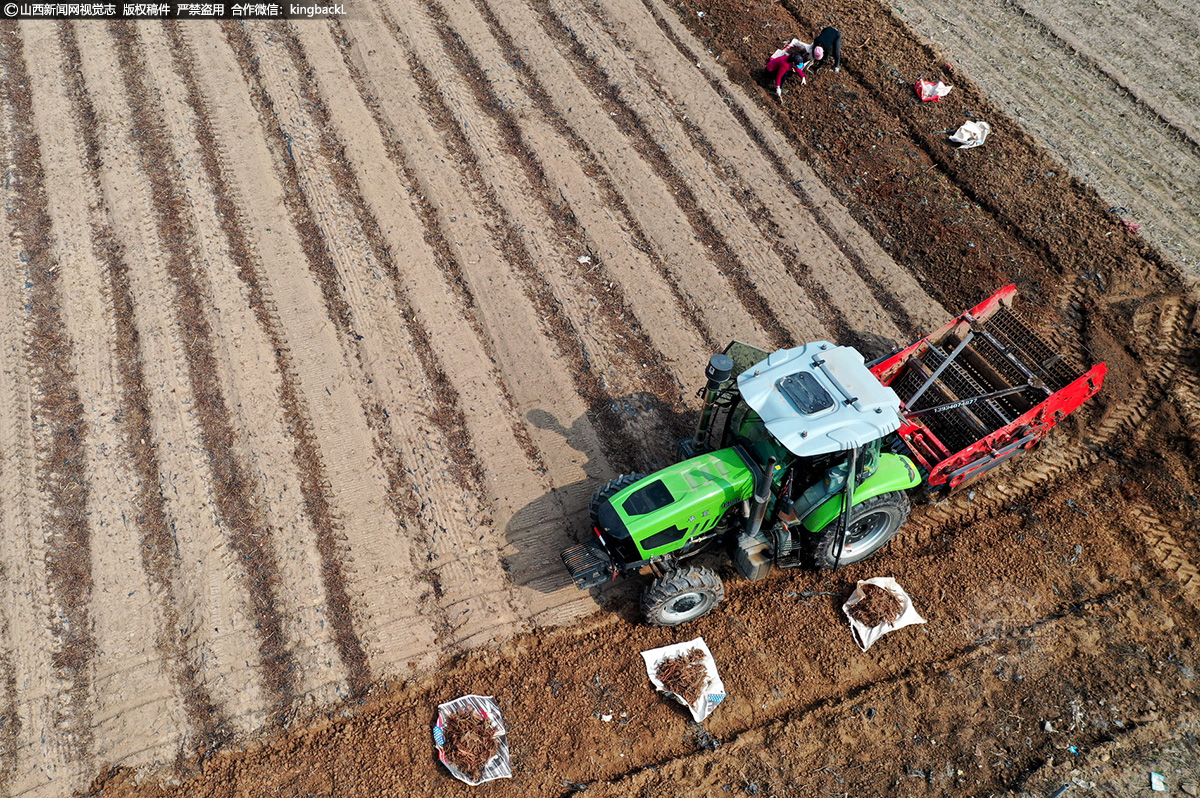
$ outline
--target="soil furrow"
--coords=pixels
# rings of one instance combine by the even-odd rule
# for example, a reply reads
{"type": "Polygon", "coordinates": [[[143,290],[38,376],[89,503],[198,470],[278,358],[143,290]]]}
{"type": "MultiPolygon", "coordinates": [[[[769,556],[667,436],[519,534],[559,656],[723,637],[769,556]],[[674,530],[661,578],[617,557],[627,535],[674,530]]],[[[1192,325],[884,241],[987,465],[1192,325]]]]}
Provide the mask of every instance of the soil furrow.
{"type": "MultiPolygon", "coordinates": [[[[516,168],[524,173],[524,185],[505,194],[513,213],[531,220],[536,210],[513,202],[528,189],[559,242],[553,251],[562,271],[547,268],[546,279],[558,300],[596,347],[605,347],[603,354],[591,349],[593,357],[606,359],[595,367],[604,374],[607,392],[647,391],[668,406],[678,408],[677,397],[683,386],[665,370],[645,371],[647,364],[661,362],[668,354],[654,344],[653,335],[639,320],[625,286],[614,282],[605,258],[591,256],[601,248],[570,204],[564,204],[565,190],[552,179],[540,150],[543,133],[553,142],[557,134],[532,126],[527,132],[521,125],[530,123],[526,116],[518,119],[511,96],[500,94],[499,75],[482,64],[494,47],[472,48],[474,30],[462,35],[453,28],[445,7],[433,2],[428,11],[447,57],[464,78],[475,101],[474,108],[458,101],[453,109],[462,126],[464,120],[482,114],[495,122],[490,136],[502,142],[516,168]],[[578,290],[579,285],[586,286],[586,294],[578,290]]],[[[506,180],[506,172],[514,170],[513,163],[484,162],[492,182],[506,180]]],[[[525,236],[532,250],[535,244],[531,235],[525,236]]],[[[670,354],[679,357],[674,346],[670,354]]]]}
{"type": "Polygon", "coordinates": [[[172,257],[156,223],[155,186],[142,170],[135,135],[139,130],[123,93],[111,77],[122,74],[113,41],[104,27],[75,26],[81,78],[90,98],[102,169],[93,176],[112,235],[113,253],[121,255],[124,268],[112,276],[114,287],[126,280],[139,349],[151,435],[147,440],[157,457],[156,491],[162,495],[167,524],[179,553],[181,582],[172,597],[180,606],[182,627],[197,649],[191,656],[201,664],[195,671],[204,681],[205,689],[236,731],[255,729],[274,701],[266,697],[256,668],[245,668],[246,652],[257,651],[263,638],[253,630],[254,608],[244,589],[244,566],[223,522],[228,520],[228,497],[215,495],[228,487],[212,479],[219,472],[210,455],[229,456],[226,452],[212,453],[206,442],[205,398],[195,396],[183,323],[177,316],[178,288],[168,270],[172,257]]]}
{"type": "Polygon", "coordinates": [[[555,353],[559,348],[544,335],[545,326],[526,293],[526,287],[498,251],[491,218],[484,216],[462,184],[457,155],[447,148],[442,132],[434,129],[429,115],[410,98],[429,94],[417,84],[409,54],[402,49],[380,19],[346,20],[346,31],[355,44],[349,55],[360,64],[386,64],[390,72],[386,80],[373,82],[370,87],[377,100],[382,131],[394,163],[407,169],[417,193],[436,213],[423,216],[427,238],[431,238],[428,222],[436,222],[434,241],[444,240],[451,248],[452,258],[472,299],[491,352],[503,374],[521,375],[519,379],[505,381],[512,394],[514,408],[524,416],[529,434],[546,466],[549,485],[559,485],[548,494],[532,485],[514,486],[516,495],[529,496],[528,506],[537,506],[537,521],[527,537],[524,529],[509,532],[511,576],[517,584],[532,585],[544,576],[556,582],[555,589],[526,592],[533,613],[576,614],[581,607],[580,597],[561,590],[561,575],[554,573],[550,564],[558,546],[567,540],[564,513],[578,513],[591,489],[583,480],[589,472],[606,479],[610,473],[592,425],[587,421],[587,406],[576,398],[575,380],[555,353]],[[565,448],[559,430],[570,424],[570,446],[565,448]],[[588,472],[581,468],[578,451],[588,456],[588,472]],[[554,424],[538,423],[543,418],[555,419],[554,424]]]}
{"type": "MultiPolygon", "coordinates": [[[[745,268],[762,300],[791,332],[795,342],[830,338],[846,340],[851,329],[844,311],[827,288],[834,285],[822,260],[837,258],[837,252],[826,244],[823,248],[811,234],[811,225],[794,228],[798,238],[785,234],[781,228],[793,228],[788,219],[795,216],[795,206],[777,205],[772,213],[755,192],[768,193],[777,180],[757,157],[745,160],[742,155],[754,145],[748,141],[728,141],[731,123],[724,98],[704,90],[711,87],[690,61],[662,58],[672,47],[658,35],[650,43],[628,38],[654,29],[647,26],[613,22],[647,15],[642,5],[575,10],[552,2],[550,6],[575,39],[589,49],[596,64],[620,91],[620,99],[661,149],[673,141],[690,141],[691,147],[676,146],[670,154],[678,173],[688,175],[691,189],[710,220],[723,220],[718,229],[745,268]]],[[[842,274],[836,295],[853,314],[870,311],[853,294],[853,277],[842,274]]]]}
{"type": "Polygon", "coordinates": [[[774,297],[758,292],[758,279],[763,270],[780,264],[761,265],[751,268],[751,263],[762,255],[749,246],[737,246],[739,233],[733,219],[719,210],[721,202],[710,210],[709,205],[714,199],[703,184],[685,178],[686,158],[682,164],[676,162],[686,153],[683,149],[667,154],[650,126],[645,111],[632,105],[617,78],[606,71],[612,66],[596,52],[597,42],[589,37],[580,38],[585,31],[573,29],[550,0],[531,0],[530,5],[536,13],[540,27],[569,62],[593,97],[630,139],[630,144],[645,160],[674,196],[675,205],[687,220],[697,238],[706,244],[716,265],[740,303],[768,335],[767,346],[779,348],[795,345],[795,336],[780,318],[792,315],[775,308],[774,297]],[[719,227],[713,213],[730,223],[719,227]]]}
{"type": "Polygon", "coordinates": [[[99,196],[88,170],[96,153],[94,137],[79,133],[90,117],[71,27],[64,24],[56,30],[40,30],[39,45],[28,52],[36,104],[34,122],[44,149],[46,195],[52,222],[50,248],[60,267],[63,288],[61,310],[65,333],[76,342],[72,357],[84,417],[90,432],[84,446],[86,476],[92,487],[87,510],[91,527],[93,596],[91,606],[95,640],[93,737],[97,758],[150,765],[171,763],[182,743],[178,731],[187,727],[179,682],[171,678],[180,652],[163,646],[162,595],[143,567],[142,533],[137,504],[145,485],[136,469],[121,418],[129,403],[122,388],[121,345],[96,214],[99,196]],[[148,751],[129,729],[141,728],[159,741],[148,751]],[[171,664],[165,669],[159,665],[163,657],[171,664]]]}
{"type": "Polygon", "coordinates": [[[257,529],[250,534],[264,546],[245,560],[257,566],[273,564],[275,572],[259,600],[270,600],[278,617],[265,619],[262,629],[275,628],[274,654],[284,654],[280,662],[294,674],[293,693],[305,699],[332,699],[345,694],[346,672],[337,666],[336,633],[322,607],[327,604],[315,526],[306,510],[304,487],[296,472],[296,446],[280,399],[285,389],[277,367],[279,353],[254,312],[251,293],[237,272],[225,266],[237,260],[224,229],[202,148],[183,143],[196,140],[198,106],[188,103],[189,95],[161,26],[138,27],[139,38],[128,37],[129,58],[145,62],[144,76],[136,97],[153,98],[162,109],[160,116],[147,109],[141,113],[159,152],[170,152],[171,175],[181,240],[188,244],[202,321],[210,327],[212,373],[206,378],[215,382],[229,412],[227,438],[231,457],[236,457],[243,485],[240,500],[251,504],[257,529]]]}
{"type": "Polygon", "coordinates": [[[183,583],[177,563],[180,553],[159,486],[160,467],[154,446],[140,342],[126,264],[107,220],[99,213],[101,150],[96,114],[85,89],[73,27],[60,26],[67,90],[71,98],[76,141],[81,141],[87,171],[78,182],[89,187],[82,193],[89,203],[88,231],[79,230],[79,240],[90,238],[101,286],[96,295],[108,297],[112,328],[113,356],[121,387],[118,408],[114,416],[122,436],[118,449],[127,453],[137,492],[132,498],[132,516],[138,528],[139,556],[158,615],[153,639],[171,671],[192,727],[184,732],[184,739],[192,738],[190,744],[179,747],[198,753],[226,743],[232,737],[228,719],[220,713],[200,674],[202,663],[195,637],[181,619],[178,603],[183,583]]]}
{"type": "Polygon", "coordinates": [[[6,97],[16,121],[6,148],[11,151],[16,174],[11,221],[21,246],[20,261],[26,264],[27,302],[23,356],[29,361],[32,470],[40,500],[28,527],[17,526],[32,539],[15,547],[14,555],[24,551],[40,561],[25,573],[44,580],[44,597],[35,591],[24,599],[38,612],[27,620],[46,628],[48,649],[40,656],[24,657],[18,678],[23,682],[44,683],[54,696],[39,708],[30,707],[21,713],[25,744],[36,748],[20,762],[15,794],[44,785],[46,778],[72,790],[93,765],[93,661],[96,645],[90,607],[93,587],[86,447],[89,433],[76,380],[73,342],[63,324],[60,265],[51,247],[51,221],[41,143],[33,124],[34,106],[25,51],[29,44],[9,28],[3,31],[9,83],[13,88],[6,97]]]}
{"type": "Polygon", "coordinates": [[[1028,57],[1021,45],[1014,49],[1005,42],[1038,41],[1048,35],[1043,26],[996,0],[969,8],[966,17],[956,8],[951,10],[934,1],[911,7],[904,18],[939,44],[979,82],[985,82],[1001,108],[1019,118],[1032,134],[1051,145],[1051,149],[1081,178],[1092,184],[1111,204],[1128,208],[1133,219],[1142,224],[1149,240],[1168,251],[1194,272],[1199,256],[1193,242],[1200,239],[1193,187],[1200,184],[1200,162],[1191,146],[1181,147],[1179,133],[1166,131],[1155,113],[1124,99],[1113,83],[1078,54],[1048,50],[1038,65],[1014,70],[1000,69],[996,58],[1028,57]],[[935,28],[915,12],[955,16],[953,24],[935,28]]]}
{"type": "Polygon", "coordinates": [[[299,497],[306,514],[311,521],[319,560],[317,571],[324,594],[324,619],[329,623],[347,679],[350,697],[361,697],[371,681],[369,662],[353,622],[342,543],[345,538],[340,521],[334,517],[328,492],[329,485],[310,410],[303,402],[298,377],[274,301],[268,296],[260,257],[251,245],[239,197],[228,175],[223,146],[214,134],[210,107],[201,93],[190,49],[179,24],[164,24],[175,69],[184,85],[186,105],[194,112],[193,127],[205,175],[213,193],[214,210],[257,323],[264,332],[280,382],[280,397],[284,428],[294,444],[292,457],[298,471],[299,497]]]}
{"type": "Polygon", "coordinates": [[[574,132],[594,156],[647,237],[656,255],[671,272],[672,281],[702,313],[705,325],[719,347],[732,339],[765,342],[766,334],[743,303],[726,289],[728,283],[706,241],[697,237],[695,228],[679,209],[678,184],[662,180],[660,173],[668,161],[663,153],[640,146],[646,139],[637,136],[617,115],[620,108],[607,94],[598,98],[586,74],[579,74],[572,51],[560,52],[551,37],[542,29],[543,17],[525,4],[501,4],[490,7],[499,27],[519,53],[520,58],[537,77],[558,113],[567,120],[574,132]]]}
{"type": "MultiPolygon", "coordinates": [[[[16,57],[22,53],[22,43],[15,23],[3,22],[0,28],[0,150],[4,157],[3,203],[0,209],[0,238],[4,255],[0,299],[0,443],[6,455],[0,458],[0,479],[6,488],[0,494],[0,584],[2,588],[0,656],[9,666],[13,679],[42,681],[50,672],[48,652],[50,640],[44,612],[46,587],[42,563],[35,554],[40,548],[37,517],[40,511],[33,432],[33,382],[25,343],[32,328],[30,273],[18,221],[14,216],[22,199],[25,164],[18,159],[29,131],[28,124],[29,97],[15,97],[29,84],[20,82],[26,68],[16,57]]],[[[48,703],[28,701],[5,692],[0,710],[5,720],[0,730],[1,791],[12,796],[27,786],[25,771],[38,767],[57,776],[66,766],[59,747],[30,755],[21,751],[26,741],[42,739],[48,719],[48,703]]]]}
{"type": "MultiPolygon", "coordinates": [[[[428,332],[417,323],[405,296],[396,291],[396,268],[377,221],[364,202],[357,181],[346,164],[345,150],[330,129],[330,116],[318,87],[309,79],[315,71],[291,28],[269,41],[257,37],[251,42],[281,130],[286,130],[315,222],[320,227],[355,320],[356,351],[364,370],[363,383],[372,385],[382,411],[380,458],[387,464],[392,493],[397,503],[410,502],[409,517],[416,523],[408,529],[414,545],[414,571],[430,580],[431,600],[440,603],[439,588],[456,595],[479,583],[495,587],[487,599],[459,611],[454,619],[435,607],[442,644],[448,646],[477,634],[499,633],[514,622],[499,555],[472,556],[477,533],[488,528],[477,496],[483,474],[471,456],[474,446],[462,425],[457,399],[428,344],[428,332]],[[443,462],[465,464],[460,480],[441,479],[443,462]],[[422,419],[431,421],[441,435],[425,429],[422,419]],[[290,72],[301,76],[299,82],[280,77],[290,72]],[[414,478],[417,473],[430,475],[426,481],[414,478]],[[455,447],[462,449],[461,460],[453,454],[455,447]],[[424,373],[423,383],[411,378],[424,373]]],[[[332,47],[325,52],[338,63],[332,47]]]]}
{"type": "Polygon", "coordinates": [[[271,693],[273,722],[282,723],[297,699],[297,662],[279,609],[279,563],[244,463],[237,457],[236,434],[220,379],[218,359],[206,303],[211,293],[199,268],[198,236],[192,217],[186,211],[183,176],[171,166],[179,162],[169,142],[167,129],[156,107],[149,103],[144,60],[131,22],[120,22],[112,28],[119,66],[131,112],[131,122],[140,133],[138,153],[147,178],[160,240],[172,242],[166,249],[166,272],[175,289],[173,303],[183,342],[191,388],[200,423],[200,437],[209,461],[219,522],[228,535],[228,543],[241,561],[244,587],[249,594],[258,642],[259,664],[267,690],[271,693]]]}
{"type": "MultiPolygon", "coordinates": [[[[526,125],[534,124],[533,110],[554,134],[528,133],[536,141],[539,152],[562,141],[595,193],[584,193],[578,186],[585,181],[573,175],[555,175],[552,181],[565,199],[570,211],[596,241],[600,272],[622,280],[627,296],[635,292],[640,299],[631,310],[645,315],[643,326],[652,338],[662,337],[660,331],[674,325],[663,321],[649,309],[673,310],[693,327],[703,340],[703,349],[714,351],[719,347],[694,300],[681,288],[674,273],[658,254],[628,204],[596,156],[555,105],[550,94],[484,0],[450,0],[442,7],[457,29],[476,36],[490,35],[499,49],[488,48],[476,51],[476,55],[486,66],[489,83],[500,86],[509,81],[519,86],[522,92],[512,91],[503,99],[519,112],[529,110],[522,118],[526,125]],[[616,210],[621,222],[612,224],[609,216],[595,212],[595,206],[616,210]],[[648,269],[657,274],[664,288],[661,300],[654,300],[660,282],[645,279],[648,269]]],[[[541,168],[553,171],[557,164],[551,157],[541,157],[541,168]]],[[[670,348],[662,343],[658,343],[660,350],[670,348]]]]}
{"type": "Polygon", "coordinates": [[[1063,48],[1074,52],[1111,80],[1131,101],[1144,107],[1182,137],[1194,152],[1200,144],[1200,94],[1197,90],[1196,81],[1200,73],[1191,59],[1176,59],[1176,54],[1193,40],[1200,29],[1192,20],[1193,30],[1185,32],[1177,20],[1170,25],[1161,13],[1152,15],[1153,23],[1141,15],[1145,10],[1129,8],[1126,4],[1113,4],[1100,11],[1065,5],[1049,9],[1036,0],[1006,0],[1007,5],[1043,26],[1063,48]],[[1147,63],[1171,64],[1171,68],[1156,70],[1153,82],[1137,81],[1136,77],[1147,63]]]}
{"type": "MultiPolygon", "coordinates": [[[[424,292],[432,288],[429,281],[417,279],[411,274],[403,276],[407,292],[422,299],[416,303],[417,311],[426,315],[428,327],[447,320],[447,315],[430,310],[448,304],[456,309],[447,313],[454,316],[433,339],[460,357],[463,349],[449,344],[457,337],[452,333],[463,322],[473,331],[489,365],[465,371],[487,380],[498,394],[513,438],[536,472],[545,473],[546,466],[516,409],[516,403],[497,365],[497,353],[479,316],[478,303],[470,291],[462,267],[438,222],[436,208],[415,189],[419,182],[394,137],[387,136],[388,124],[380,111],[380,101],[371,85],[365,68],[356,58],[345,30],[339,21],[333,20],[330,28],[348,74],[378,133],[378,147],[367,163],[391,162],[419,222],[423,241],[429,248],[437,269],[442,272],[448,296],[424,292]]],[[[406,206],[398,194],[388,196],[387,206],[397,212],[406,206]]],[[[389,243],[396,252],[403,252],[406,238],[396,241],[394,235],[389,243]]],[[[369,195],[377,215],[384,213],[381,204],[369,195]]],[[[369,192],[375,185],[363,178],[364,190],[369,192]]],[[[472,405],[477,406],[484,400],[472,393],[472,405]]],[[[398,268],[408,260],[397,257],[398,268]]],[[[467,394],[467,388],[459,387],[460,396],[467,394]]],[[[484,389],[487,396],[494,395],[492,390],[484,389]]]]}
{"type": "Polygon", "coordinates": [[[504,187],[495,191],[494,206],[519,240],[527,293],[555,310],[556,326],[577,354],[572,357],[588,370],[581,385],[600,429],[618,434],[608,441],[608,459],[619,468],[654,462],[670,447],[675,431],[664,428],[665,411],[674,405],[682,386],[665,370],[648,370],[649,364],[662,362],[664,355],[656,350],[626,305],[623,289],[598,272],[593,262],[594,245],[571,212],[555,200],[561,193],[549,185],[536,155],[523,144],[520,131],[492,90],[467,40],[449,29],[440,7],[434,5],[428,14],[402,16],[397,21],[437,88],[464,146],[474,153],[480,178],[489,186],[504,187]],[[613,412],[611,399],[630,395],[642,396],[635,430],[628,417],[613,412]],[[441,53],[431,44],[442,38],[441,53]],[[474,104],[462,96],[465,92],[474,96],[474,104]]]}
{"type": "Polygon", "coordinates": [[[432,662],[433,628],[419,615],[418,588],[412,582],[411,549],[389,494],[389,474],[379,456],[378,407],[365,406],[357,388],[361,373],[355,352],[346,348],[354,320],[344,296],[319,277],[328,266],[328,254],[297,182],[297,170],[259,82],[261,78],[245,49],[231,50],[231,39],[244,44],[236,24],[225,31],[205,26],[187,29],[194,59],[206,65],[195,73],[209,111],[214,134],[230,166],[227,178],[245,210],[247,239],[260,255],[264,298],[278,316],[284,342],[297,375],[300,394],[312,414],[315,435],[324,461],[331,515],[346,538],[343,560],[353,616],[374,673],[432,662]]]}
{"type": "Polygon", "coordinates": [[[431,68],[442,71],[440,65],[425,63],[417,52],[418,44],[409,45],[407,34],[385,10],[384,20],[396,42],[409,51],[409,67],[414,80],[421,90],[422,103],[433,124],[444,137],[448,150],[456,156],[468,182],[474,185],[473,196],[493,233],[496,244],[520,285],[525,298],[535,310],[560,355],[567,359],[576,391],[589,407],[589,420],[604,443],[604,456],[618,470],[645,456],[634,433],[625,427],[624,419],[614,412],[611,395],[604,385],[616,376],[604,373],[605,364],[595,362],[598,353],[590,351],[573,319],[538,267],[541,255],[552,258],[571,257],[568,253],[547,253],[533,237],[526,234],[525,218],[515,217],[504,195],[485,169],[488,161],[487,153],[474,145],[475,133],[456,117],[431,68]]]}

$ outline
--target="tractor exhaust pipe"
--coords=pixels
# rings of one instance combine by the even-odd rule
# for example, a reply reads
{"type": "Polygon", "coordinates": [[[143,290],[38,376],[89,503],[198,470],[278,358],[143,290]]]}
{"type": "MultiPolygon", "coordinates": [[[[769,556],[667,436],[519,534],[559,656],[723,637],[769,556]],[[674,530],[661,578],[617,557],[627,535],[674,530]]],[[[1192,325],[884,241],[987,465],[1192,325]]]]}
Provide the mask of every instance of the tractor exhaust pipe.
{"type": "Polygon", "coordinates": [[[750,516],[747,522],[746,531],[746,537],[754,537],[760,530],[765,514],[776,462],[776,457],[772,456],[768,460],[763,471],[755,473],[755,481],[752,506],[750,516]]]}
{"type": "Polygon", "coordinates": [[[704,397],[704,401],[696,431],[693,437],[692,451],[698,451],[703,444],[703,440],[708,434],[714,410],[713,403],[720,386],[731,378],[733,367],[733,361],[728,355],[718,353],[711,357],[705,371],[707,383],[701,392],[704,397]]]}

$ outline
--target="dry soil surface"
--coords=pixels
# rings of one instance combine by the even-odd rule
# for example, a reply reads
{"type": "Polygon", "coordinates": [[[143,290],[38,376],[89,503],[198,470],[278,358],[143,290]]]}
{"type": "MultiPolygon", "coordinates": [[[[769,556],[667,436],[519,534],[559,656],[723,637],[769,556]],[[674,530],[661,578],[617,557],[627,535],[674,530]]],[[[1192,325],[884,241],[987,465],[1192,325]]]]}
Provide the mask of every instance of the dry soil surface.
{"type": "Polygon", "coordinates": [[[1169,266],[964,77],[937,107],[916,103],[910,80],[939,66],[932,52],[882,6],[670,3],[658,0],[388,1],[336,20],[275,25],[25,23],[0,27],[0,138],[6,160],[1,391],[0,777],[7,795],[451,795],[466,792],[433,759],[430,732],[436,704],[467,692],[495,695],[508,721],[516,778],[487,786],[492,795],[649,795],[1006,792],[1091,782],[1118,795],[1156,766],[1175,788],[1196,775],[1196,638],[1200,609],[1193,460],[1200,431],[1194,304],[1169,266]],[[1018,282],[1027,312],[1073,356],[1109,361],[1108,387],[1036,455],[950,502],[924,507],[884,555],[833,575],[786,571],[755,585],[729,579],[730,600],[711,616],[678,631],[636,625],[636,584],[583,595],[571,588],[556,553],[583,533],[588,495],[614,474],[658,468],[694,422],[703,362],[733,337],[770,349],[822,337],[878,352],[914,337],[1008,282],[1018,282]],[[723,673],[730,699],[700,728],[651,694],[638,651],[704,634],[723,673]],[[776,101],[761,88],[760,58],[789,34],[845,19],[847,65],[776,101]],[[858,577],[894,575],[930,621],[858,653],[838,608],[858,577]],[[949,151],[941,133],[969,110],[994,122],[993,141],[973,152],[949,151]]]}

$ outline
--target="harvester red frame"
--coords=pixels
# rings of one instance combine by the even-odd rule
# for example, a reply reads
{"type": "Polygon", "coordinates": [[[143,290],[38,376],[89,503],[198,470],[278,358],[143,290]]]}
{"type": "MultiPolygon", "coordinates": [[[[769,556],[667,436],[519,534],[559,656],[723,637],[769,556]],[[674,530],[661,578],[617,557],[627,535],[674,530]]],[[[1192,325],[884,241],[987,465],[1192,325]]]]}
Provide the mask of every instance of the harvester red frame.
{"type": "MultiPolygon", "coordinates": [[[[907,407],[901,409],[906,421],[898,431],[909,451],[928,473],[927,482],[930,487],[942,487],[951,492],[963,487],[1012,457],[1036,446],[1059,421],[1100,390],[1107,369],[1104,362],[1093,366],[1076,379],[1053,393],[1008,424],[981,438],[971,445],[953,452],[942,443],[928,426],[907,407]]],[[[888,385],[903,371],[909,360],[929,347],[931,341],[941,342],[951,336],[961,339],[967,331],[979,328],[1001,308],[1010,308],[1017,289],[1010,284],[937,330],[872,366],[871,371],[883,384],[888,385]]]]}

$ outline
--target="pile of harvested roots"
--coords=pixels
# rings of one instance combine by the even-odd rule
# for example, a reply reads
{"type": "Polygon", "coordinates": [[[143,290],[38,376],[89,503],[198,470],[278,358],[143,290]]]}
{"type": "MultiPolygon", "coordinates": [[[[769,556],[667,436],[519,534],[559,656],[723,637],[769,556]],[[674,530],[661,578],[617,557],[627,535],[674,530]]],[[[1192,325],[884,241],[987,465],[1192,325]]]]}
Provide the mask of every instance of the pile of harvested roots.
{"type": "Polygon", "coordinates": [[[459,770],[473,780],[479,780],[488,762],[499,752],[501,743],[491,722],[477,711],[468,709],[459,711],[445,716],[443,724],[443,731],[445,742],[443,747],[447,760],[459,770]]]}
{"type": "Polygon", "coordinates": [[[860,601],[847,609],[852,618],[867,627],[875,627],[885,623],[894,623],[899,617],[902,610],[902,605],[899,597],[887,589],[874,584],[865,584],[861,586],[863,597],[860,601]]]}
{"type": "Polygon", "coordinates": [[[687,704],[693,705],[699,697],[708,679],[708,672],[705,664],[706,654],[698,648],[693,648],[677,656],[664,658],[656,668],[655,674],[665,690],[682,697],[687,704]]]}

